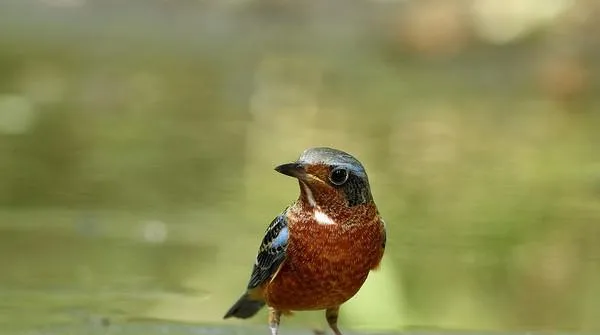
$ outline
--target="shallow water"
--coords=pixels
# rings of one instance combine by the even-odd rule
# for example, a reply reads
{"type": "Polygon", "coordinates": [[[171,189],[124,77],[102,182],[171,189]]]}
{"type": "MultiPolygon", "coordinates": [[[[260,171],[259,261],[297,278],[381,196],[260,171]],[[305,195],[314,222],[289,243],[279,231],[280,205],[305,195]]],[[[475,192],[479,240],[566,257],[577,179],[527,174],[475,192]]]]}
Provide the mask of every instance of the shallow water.
{"type": "MultiPolygon", "coordinates": [[[[554,47],[568,41],[567,51],[586,39],[553,37],[505,45],[469,44],[458,35],[440,34],[460,41],[450,54],[420,54],[408,46],[433,47],[437,39],[422,27],[407,36],[397,33],[409,0],[393,5],[305,8],[234,6],[192,1],[0,1],[0,319],[0,334],[264,333],[265,311],[249,321],[221,320],[224,312],[242,292],[266,224],[298,195],[297,183],[272,171],[274,166],[294,160],[305,147],[325,145],[353,152],[366,165],[375,200],[388,225],[388,245],[381,271],[373,274],[358,295],[342,308],[340,327],[358,332],[398,332],[415,326],[430,329],[479,329],[491,331],[596,331],[600,329],[600,234],[598,98],[592,94],[600,87],[597,47],[581,47],[582,59],[562,58],[554,47]],[[426,38],[426,43],[398,38],[426,38]]],[[[305,312],[284,320],[283,333],[306,333],[325,324],[322,312],[305,312]]]]}

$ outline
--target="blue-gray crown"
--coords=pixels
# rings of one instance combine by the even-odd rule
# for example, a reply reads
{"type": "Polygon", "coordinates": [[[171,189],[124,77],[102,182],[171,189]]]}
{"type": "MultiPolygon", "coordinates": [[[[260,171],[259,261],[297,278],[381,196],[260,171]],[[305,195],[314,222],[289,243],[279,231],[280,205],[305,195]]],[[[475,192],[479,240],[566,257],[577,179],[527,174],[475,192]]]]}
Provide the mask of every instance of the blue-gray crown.
{"type": "Polygon", "coordinates": [[[326,147],[316,147],[307,149],[301,154],[297,161],[298,163],[311,164],[323,163],[332,166],[343,167],[351,171],[356,175],[367,180],[367,174],[362,164],[353,156],[343,151],[326,147]]]}

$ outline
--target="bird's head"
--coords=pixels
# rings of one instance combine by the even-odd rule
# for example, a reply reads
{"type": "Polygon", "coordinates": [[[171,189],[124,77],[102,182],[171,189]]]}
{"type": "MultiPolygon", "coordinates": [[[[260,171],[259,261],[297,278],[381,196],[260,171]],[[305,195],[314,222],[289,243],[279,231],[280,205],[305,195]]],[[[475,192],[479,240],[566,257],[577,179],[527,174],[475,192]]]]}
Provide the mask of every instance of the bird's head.
{"type": "Polygon", "coordinates": [[[339,210],[365,204],[369,204],[373,202],[367,175],[363,166],[358,160],[348,153],[335,149],[323,147],[306,149],[295,162],[277,166],[275,170],[283,174],[298,178],[301,190],[300,201],[309,206],[324,209],[330,208],[339,210]]]}

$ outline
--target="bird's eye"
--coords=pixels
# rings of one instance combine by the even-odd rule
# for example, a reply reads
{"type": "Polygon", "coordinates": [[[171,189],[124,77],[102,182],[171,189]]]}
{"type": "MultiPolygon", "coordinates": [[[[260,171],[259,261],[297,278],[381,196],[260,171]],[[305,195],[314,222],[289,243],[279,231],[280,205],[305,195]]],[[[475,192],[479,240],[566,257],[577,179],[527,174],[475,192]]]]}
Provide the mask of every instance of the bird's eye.
{"type": "Polygon", "coordinates": [[[331,182],[335,185],[339,186],[343,184],[348,180],[349,174],[347,170],[342,168],[335,168],[330,174],[329,178],[331,182]]]}

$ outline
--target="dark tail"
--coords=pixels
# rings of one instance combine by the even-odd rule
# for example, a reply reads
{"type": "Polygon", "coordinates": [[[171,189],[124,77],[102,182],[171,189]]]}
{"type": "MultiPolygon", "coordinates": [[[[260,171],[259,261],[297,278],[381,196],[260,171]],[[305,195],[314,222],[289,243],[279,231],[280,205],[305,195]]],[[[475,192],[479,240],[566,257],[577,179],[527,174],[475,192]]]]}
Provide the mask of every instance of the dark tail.
{"type": "Polygon", "coordinates": [[[225,319],[233,317],[244,319],[249,318],[255,315],[265,304],[265,302],[257,300],[251,299],[248,293],[244,293],[238,300],[229,310],[225,315],[224,318],[225,319]]]}

